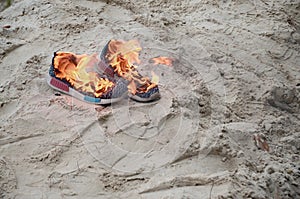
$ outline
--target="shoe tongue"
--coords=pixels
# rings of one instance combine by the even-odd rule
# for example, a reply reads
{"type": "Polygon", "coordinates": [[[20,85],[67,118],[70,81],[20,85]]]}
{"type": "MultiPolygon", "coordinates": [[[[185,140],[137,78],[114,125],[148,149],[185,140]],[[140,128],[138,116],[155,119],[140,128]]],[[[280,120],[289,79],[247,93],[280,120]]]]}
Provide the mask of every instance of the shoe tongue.
{"type": "Polygon", "coordinates": [[[105,75],[111,77],[109,78],[114,78],[114,71],[112,67],[104,62],[103,60],[100,60],[95,69],[95,70],[97,73],[105,75]]]}
{"type": "Polygon", "coordinates": [[[108,50],[108,46],[111,41],[111,40],[108,42],[107,43],[102,50],[99,55],[100,60],[105,61],[103,62],[107,62],[106,57],[107,52],[108,50]]]}
{"type": "Polygon", "coordinates": [[[98,73],[106,75],[110,77],[110,78],[114,78],[114,70],[109,64],[107,61],[106,57],[105,57],[107,53],[109,42],[110,44],[110,40],[104,47],[99,55],[99,58],[100,60],[96,69],[96,70],[98,73]]]}

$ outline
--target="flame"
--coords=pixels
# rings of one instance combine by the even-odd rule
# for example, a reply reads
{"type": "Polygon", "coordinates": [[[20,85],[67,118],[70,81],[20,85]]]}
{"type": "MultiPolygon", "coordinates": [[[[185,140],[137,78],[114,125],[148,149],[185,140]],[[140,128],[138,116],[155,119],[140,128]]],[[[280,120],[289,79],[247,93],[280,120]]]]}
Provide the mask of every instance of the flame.
{"type": "Polygon", "coordinates": [[[114,85],[114,83],[105,78],[100,78],[96,72],[93,72],[99,61],[96,54],[90,56],[86,55],[76,55],[72,53],[64,52],[57,52],[54,61],[55,74],[57,78],[64,79],[68,81],[74,88],[85,92],[93,94],[95,97],[99,97],[111,89],[114,85]]]}
{"type": "MultiPolygon", "coordinates": [[[[68,52],[57,52],[54,58],[55,77],[68,81],[75,89],[92,94],[96,97],[98,97],[111,90],[115,83],[106,78],[99,77],[99,74],[95,72],[100,62],[96,54],[90,55],[78,55],[68,52]]],[[[138,73],[136,64],[140,64],[139,53],[142,49],[138,41],[134,40],[125,41],[119,40],[111,40],[108,45],[105,57],[118,76],[128,80],[128,91],[133,94],[140,93],[144,93],[157,86],[159,78],[152,70],[152,81],[149,77],[145,77],[138,73]]]]}
{"type": "Polygon", "coordinates": [[[151,82],[148,77],[144,77],[138,73],[137,68],[134,64],[139,64],[140,62],[139,57],[139,53],[142,49],[138,41],[136,40],[123,41],[121,40],[111,40],[108,45],[108,50],[106,56],[109,62],[109,64],[113,67],[115,72],[120,76],[124,78],[129,81],[128,90],[133,94],[146,92],[158,85],[158,77],[156,78],[156,82],[151,82]]]}
{"type": "Polygon", "coordinates": [[[160,56],[161,57],[157,57],[150,59],[152,60],[154,65],[163,64],[163,65],[172,66],[174,59],[172,58],[160,56]]]}
{"type": "Polygon", "coordinates": [[[152,78],[151,82],[155,83],[156,84],[160,83],[159,82],[159,77],[152,71],[151,70],[152,78]]]}

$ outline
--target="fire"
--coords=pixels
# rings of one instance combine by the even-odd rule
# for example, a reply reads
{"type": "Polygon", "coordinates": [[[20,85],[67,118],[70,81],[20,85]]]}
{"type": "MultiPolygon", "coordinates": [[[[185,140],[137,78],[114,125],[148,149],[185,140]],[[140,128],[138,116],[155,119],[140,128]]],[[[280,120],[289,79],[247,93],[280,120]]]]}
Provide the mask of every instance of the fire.
{"type": "Polygon", "coordinates": [[[108,45],[108,50],[106,54],[106,58],[108,59],[109,63],[114,69],[114,70],[119,76],[124,78],[129,81],[128,90],[133,94],[146,92],[158,85],[158,76],[155,77],[155,82],[151,82],[148,77],[144,77],[135,69],[138,67],[133,64],[140,64],[139,53],[142,49],[138,41],[136,40],[125,41],[117,40],[111,40],[108,45]]]}
{"type": "Polygon", "coordinates": [[[152,78],[151,82],[156,83],[154,84],[158,84],[159,80],[159,77],[152,71],[151,70],[152,78]]]}
{"type": "Polygon", "coordinates": [[[154,65],[162,64],[168,66],[172,66],[174,60],[172,58],[160,56],[161,57],[157,57],[150,59],[152,60],[154,65]]]}
{"type": "Polygon", "coordinates": [[[68,81],[74,88],[85,92],[93,94],[95,97],[99,97],[105,93],[113,87],[114,83],[105,78],[100,78],[96,72],[94,72],[94,68],[96,67],[99,62],[96,53],[90,56],[86,55],[76,55],[72,53],[64,52],[57,52],[54,61],[55,74],[57,78],[64,79],[68,81]]]}
{"type": "MultiPolygon", "coordinates": [[[[96,97],[100,97],[105,93],[109,91],[114,87],[115,83],[109,79],[100,77],[96,71],[100,63],[103,63],[98,58],[96,54],[90,55],[78,55],[68,52],[57,52],[54,61],[55,77],[68,81],[75,89],[92,94],[96,97]]],[[[127,80],[128,82],[128,91],[133,94],[140,93],[145,93],[158,85],[159,77],[152,71],[152,80],[148,77],[142,76],[137,70],[137,66],[133,64],[138,64],[141,62],[139,58],[139,53],[142,49],[138,41],[136,40],[125,41],[117,40],[111,40],[108,45],[105,57],[109,64],[117,75],[127,80]]]]}

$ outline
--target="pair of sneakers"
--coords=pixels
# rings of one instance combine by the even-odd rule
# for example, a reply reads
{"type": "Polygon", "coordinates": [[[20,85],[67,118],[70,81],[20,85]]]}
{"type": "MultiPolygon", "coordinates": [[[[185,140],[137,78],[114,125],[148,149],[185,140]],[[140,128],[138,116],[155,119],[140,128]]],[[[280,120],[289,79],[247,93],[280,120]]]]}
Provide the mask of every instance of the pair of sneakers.
{"type": "Polygon", "coordinates": [[[141,102],[148,102],[156,100],[160,98],[159,88],[158,88],[157,84],[151,82],[148,77],[144,77],[136,70],[135,66],[131,65],[124,57],[118,57],[119,68],[115,67],[116,56],[121,56],[120,53],[113,54],[113,44],[119,41],[114,40],[110,40],[105,46],[99,56],[95,54],[90,56],[86,55],[78,55],[67,52],[55,52],[52,61],[47,78],[47,83],[54,89],[89,103],[105,105],[117,102],[128,95],[133,100],[141,102]],[[125,64],[127,68],[121,70],[119,69],[125,64]]]}

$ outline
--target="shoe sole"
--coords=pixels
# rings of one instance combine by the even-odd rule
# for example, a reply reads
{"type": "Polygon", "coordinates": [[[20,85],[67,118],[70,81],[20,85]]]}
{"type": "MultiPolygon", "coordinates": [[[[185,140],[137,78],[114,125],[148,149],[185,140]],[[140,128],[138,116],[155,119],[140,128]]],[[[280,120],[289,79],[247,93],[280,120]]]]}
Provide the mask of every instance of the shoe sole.
{"type": "Polygon", "coordinates": [[[128,93],[128,96],[133,100],[139,102],[150,102],[155,101],[161,98],[161,97],[160,93],[155,93],[151,95],[151,96],[147,98],[143,98],[136,95],[134,95],[130,93],[128,93]]]}
{"type": "Polygon", "coordinates": [[[91,104],[104,105],[115,103],[121,100],[123,97],[109,99],[97,98],[88,96],[83,94],[79,92],[74,89],[58,79],[47,74],[46,80],[48,84],[50,87],[63,93],[71,96],[76,98],[80,100],[91,104]]]}

